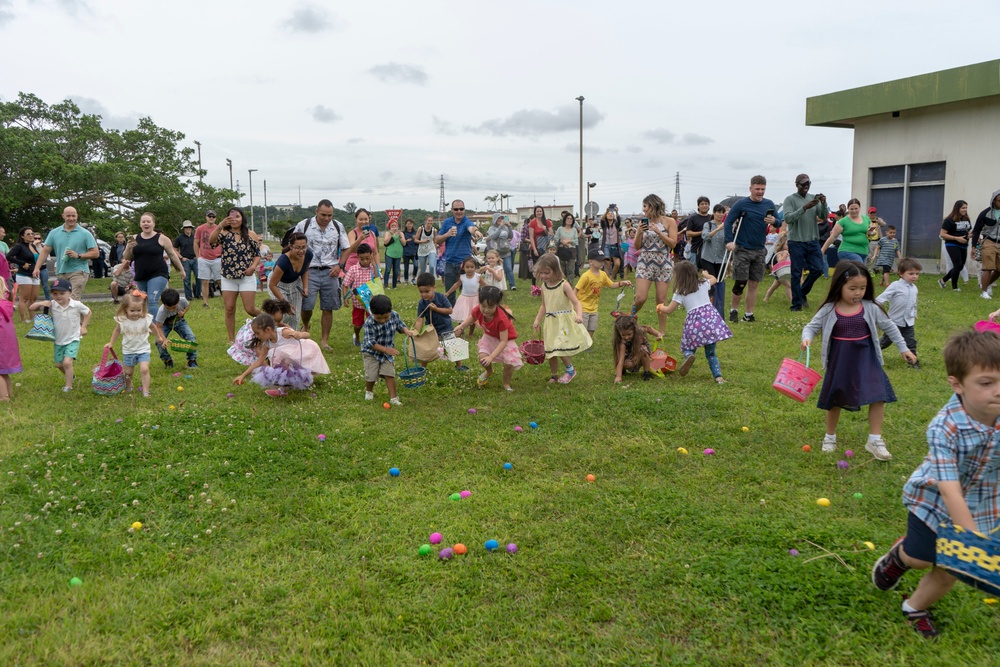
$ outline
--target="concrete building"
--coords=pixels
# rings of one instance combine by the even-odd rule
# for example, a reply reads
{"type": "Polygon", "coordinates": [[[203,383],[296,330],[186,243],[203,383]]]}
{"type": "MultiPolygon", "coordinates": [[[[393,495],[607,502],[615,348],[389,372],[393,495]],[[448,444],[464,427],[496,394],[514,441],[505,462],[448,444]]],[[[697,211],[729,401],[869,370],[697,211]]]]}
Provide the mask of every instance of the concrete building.
{"type": "Polygon", "coordinates": [[[852,192],[862,203],[863,211],[875,205],[878,215],[897,228],[904,255],[924,260],[924,269],[933,271],[942,262],[939,235],[942,222],[956,200],[967,200],[972,221],[989,203],[991,193],[1000,188],[1000,171],[996,168],[1000,157],[1000,59],[808,98],[806,102],[806,125],[854,129],[852,192]]]}

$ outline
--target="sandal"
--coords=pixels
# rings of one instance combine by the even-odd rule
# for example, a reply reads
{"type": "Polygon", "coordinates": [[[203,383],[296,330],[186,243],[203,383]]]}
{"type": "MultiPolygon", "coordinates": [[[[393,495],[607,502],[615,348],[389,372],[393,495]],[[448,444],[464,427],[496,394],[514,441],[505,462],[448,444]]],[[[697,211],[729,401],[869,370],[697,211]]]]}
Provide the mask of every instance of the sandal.
{"type": "Polygon", "coordinates": [[[725,384],[727,381],[720,376],[715,378],[715,382],[718,384],[725,384]]]}
{"type": "Polygon", "coordinates": [[[489,373],[483,372],[478,376],[477,381],[477,387],[482,388],[486,385],[489,378],[489,373]]]}
{"type": "Polygon", "coordinates": [[[560,380],[559,379],[557,375],[551,375],[549,380],[548,383],[556,383],[560,380]]]}

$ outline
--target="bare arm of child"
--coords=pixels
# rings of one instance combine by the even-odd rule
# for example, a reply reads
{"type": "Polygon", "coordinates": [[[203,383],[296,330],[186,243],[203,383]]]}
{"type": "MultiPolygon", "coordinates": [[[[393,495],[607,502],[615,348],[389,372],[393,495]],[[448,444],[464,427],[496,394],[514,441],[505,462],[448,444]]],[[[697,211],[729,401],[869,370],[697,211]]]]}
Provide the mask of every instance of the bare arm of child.
{"type": "MultiPolygon", "coordinates": [[[[988,315],[988,319],[993,322],[997,322],[1000,317],[1000,309],[996,310],[988,315]]],[[[38,305],[38,302],[37,302],[31,306],[32,309],[36,305],[38,305]]]]}
{"type": "Polygon", "coordinates": [[[475,321],[472,315],[468,315],[466,319],[461,322],[458,326],[454,328],[454,332],[455,336],[461,336],[465,329],[466,328],[475,325],[475,321]]]}
{"type": "Polygon", "coordinates": [[[116,323],[114,330],[112,332],[110,341],[103,346],[107,349],[113,348],[114,344],[117,340],[120,334],[120,325],[116,323]]]}
{"type": "Polygon", "coordinates": [[[680,305],[679,302],[671,300],[668,304],[658,304],[656,308],[657,312],[668,315],[672,313],[680,305]]]}
{"type": "Polygon", "coordinates": [[[715,285],[718,282],[716,278],[707,271],[703,270],[701,275],[704,280],[708,281],[710,287],[715,285]]]}
{"type": "Polygon", "coordinates": [[[257,368],[263,366],[267,358],[268,348],[262,343],[258,345],[257,352],[258,357],[244,372],[233,380],[233,384],[242,385],[247,377],[257,368]]]}
{"type": "Polygon", "coordinates": [[[647,325],[642,325],[642,329],[647,335],[652,336],[657,340],[662,340],[663,336],[659,331],[654,328],[647,325]]]}
{"type": "Polygon", "coordinates": [[[89,310],[83,317],[80,328],[80,336],[86,336],[90,320],[93,312],[89,310]]]}
{"type": "Polygon", "coordinates": [[[374,344],[372,347],[373,350],[395,357],[399,354],[399,351],[393,347],[389,347],[378,344],[374,344]]]}
{"type": "Polygon", "coordinates": [[[152,326],[156,328],[154,334],[156,337],[156,342],[163,347],[167,347],[168,341],[162,329],[162,325],[159,323],[154,321],[152,326]]]}
{"type": "Polygon", "coordinates": [[[128,266],[129,262],[124,260],[113,269],[113,276],[118,277],[128,266]]]}
{"type": "Polygon", "coordinates": [[[626,351],[624,343],[620,343],[617,356],[617,360],[615,372],[615,378],[614,383],[621,383],[624,366],[624,362],[626,351]]]}
{"type": "Polygon", "coordinates": [[[508,330],[504,330],[500,332],[498,344],[491,353],[480,360],[480,364],[484,367],[486,367],[493,363],[500,355],[506,346],[508,341],[508,330]]]}
{"type": "Polygon", "coordinates": [[[461,281],[460,279],[455,281],[451,287],[446,291],[445,296],[449,296],[457,290],[460,285],[461,281]]]}
{"type": "Polygon", "coordinates": [[[544,300],[540,307],[533,324],[533,329],[539,329],[542,321],[546,314],[544,300]]]}
{"type": "MultiPolygon", "coordinates": [[[[41,310],[42,308],[51,307],[51,301],[42,300],[36,301],[29,305],[29,311],[41,310]]],[[[998,310],[996,314],[1000,314],[1000,310],[998,310]]]]}
{"type": "Polygon", "coordinates": [[[158,328],[154,320],[150,322],[149,329],[149,333],[156,337],[160,335],[158,328]]]}
{"type": "Polygon", "coordinates": [[[570,285],[569,281],[564,281],[563,284],[562,289],[564,293],[573,305],[575,312],[575,322],[579,324],[583,322],[582,313],[582,305],[577,297],[574,289],[570,285]]]}
{"type": "Polygon", "coordinates": [[[960,481],[938,481],[937,484],[942,497],[948,510],[948,513],[954,524],[971,531],[977,531],[976,526],[963,494],[960,481]]]}
{"type": "Polygon", "coordinates": [[[622,280],[622,281],[615,282],[614,287],[618,288],[625,287],[630,287],[632,286],[632,282],[628,280],[622,280]]]}

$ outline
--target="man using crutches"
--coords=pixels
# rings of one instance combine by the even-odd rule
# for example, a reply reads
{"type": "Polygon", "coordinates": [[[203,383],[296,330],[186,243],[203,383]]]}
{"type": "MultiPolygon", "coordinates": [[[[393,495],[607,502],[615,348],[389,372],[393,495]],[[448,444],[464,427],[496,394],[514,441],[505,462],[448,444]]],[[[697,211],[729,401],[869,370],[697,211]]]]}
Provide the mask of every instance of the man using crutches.
{"type": "Polygon", "coordinates": [[[765,243],[768,225],[775,225],[776,206],[771,200],[764,198],[766,179],[759,174],[750,180],[749,196],[736,202],[730,210],[725,221],[725,237],[733,268],[734,285],[729,320],[734,323],[738,321],[738,310],[744,289],[748,290],[746,307],[742,322],[755,322],[753,311],[757,296],[758,285],[765,275],[765,243]],[[736,220],[740,221],[738,233],[734,232],[733,225],[736,220]]]}

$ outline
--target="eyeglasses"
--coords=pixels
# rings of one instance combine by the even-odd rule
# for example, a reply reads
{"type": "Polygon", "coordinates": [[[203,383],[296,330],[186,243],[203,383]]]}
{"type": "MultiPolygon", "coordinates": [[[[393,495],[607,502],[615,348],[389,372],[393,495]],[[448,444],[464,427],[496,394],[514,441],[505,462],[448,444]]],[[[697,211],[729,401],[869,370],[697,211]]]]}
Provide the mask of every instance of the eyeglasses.
{"type": "Polygon", "coordinates": [[[811,181],[801,181],[796,184],[799,186],[807,186],[811,185],[811,181]]]}
{"type": "Polygon", "coordinates": [[[210,218],[215,219],[217,216],[213,214],[205,216],[208,218],[210,218]]]}
{"type": "Polygon", "coordinates": [[[465,210],[464,206],[460,208],[454,207],[453,206],[452,211],[459,212],[461,212],[465,210]]]}

